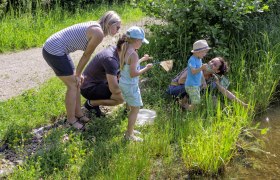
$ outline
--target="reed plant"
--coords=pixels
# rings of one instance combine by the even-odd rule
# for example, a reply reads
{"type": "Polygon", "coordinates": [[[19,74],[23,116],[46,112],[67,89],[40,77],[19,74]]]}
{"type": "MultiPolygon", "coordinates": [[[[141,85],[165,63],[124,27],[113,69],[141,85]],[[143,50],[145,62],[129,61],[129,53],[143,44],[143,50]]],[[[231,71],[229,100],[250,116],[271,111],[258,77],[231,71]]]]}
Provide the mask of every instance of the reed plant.
{"type": "MultiPolygon", "coordinates": [[[[254,107],[256,112],[264,112],[274,98],[275,91],[280,79],[279,76],[280,73],[279,68],[279,47],[280,43],[278,42],[279,38],[275,36],[275,32],[266,31],[264,32],[257,28],[253,35],[249,36],[241,41],[232,40],[232,42],[231,65],[231,71],[235,74],[231,76],[234,87],[235,85],[238,89],[238,92],[242,93],[244,98],[251,101],[251,105],[254,107]]],[[[274,17],[271,19],[275,21],[274,17]]]]}

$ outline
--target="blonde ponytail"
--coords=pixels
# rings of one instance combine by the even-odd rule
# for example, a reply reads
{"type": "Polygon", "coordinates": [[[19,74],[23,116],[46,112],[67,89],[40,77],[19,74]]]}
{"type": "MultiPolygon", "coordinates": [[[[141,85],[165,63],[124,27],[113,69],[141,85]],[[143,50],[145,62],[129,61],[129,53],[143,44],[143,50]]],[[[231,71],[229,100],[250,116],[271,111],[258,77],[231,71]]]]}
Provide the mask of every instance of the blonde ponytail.
{"type": "Polygon", "coordinates": [[[120,68],[122,71],[125,63],[125,57],[128,47],[128,43],[126,40],[122,46],[121,46],[120,61],[120,68]]]}
{"type": "Polygon", "coordinates": [[[117,43],[117,48],[120,53],[119,52],[120,56],[119,58],[120,60],[120,70],[124,70],[123,69],[125,62],[125,56],[127,52],[128,48],[128,45],[131,43],[135,42],[137,39],[132,38],[128,38],[126,34],[125,34],[120,38],[119,39],[117,43]]]}

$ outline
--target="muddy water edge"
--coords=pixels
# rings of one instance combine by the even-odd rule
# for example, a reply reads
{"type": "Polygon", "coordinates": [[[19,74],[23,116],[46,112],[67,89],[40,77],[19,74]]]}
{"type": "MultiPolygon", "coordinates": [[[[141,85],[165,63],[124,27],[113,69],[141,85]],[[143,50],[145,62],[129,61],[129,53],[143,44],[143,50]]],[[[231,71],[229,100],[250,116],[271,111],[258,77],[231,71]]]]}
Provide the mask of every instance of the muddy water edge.
{"type": "Polygon", "coordinates": [[[280,179],[280,102],[269,109],[263,114],[257,117],[253,123],[256,124],[260,122],[259,129],[268,129],[267,133],[262,135],[261,130],[255,131],[251,133],[258,139],[256,143],[250,144],[245,152],[240,152],[240,156],[234,159],[231,163],[226,169],[225,178],[228,179],[280,179]]]}

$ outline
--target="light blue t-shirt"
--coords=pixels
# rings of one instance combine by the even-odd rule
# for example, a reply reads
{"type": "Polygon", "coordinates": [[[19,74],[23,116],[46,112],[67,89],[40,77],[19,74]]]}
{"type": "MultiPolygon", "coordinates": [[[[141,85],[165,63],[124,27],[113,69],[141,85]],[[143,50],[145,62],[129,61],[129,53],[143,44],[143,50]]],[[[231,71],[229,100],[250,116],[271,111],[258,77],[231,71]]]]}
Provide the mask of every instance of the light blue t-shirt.
{"type": "Polygon", "coordinates": [[[201,67],[202,65],[202,60],[193,55],[189,58],[187,68],[187,78],[185,82],[185,86],[195,86],[200,87],[201,85],[202,71],[201,71],[196,74],[192,74],[191,69],[196,69],[201,67]]]}

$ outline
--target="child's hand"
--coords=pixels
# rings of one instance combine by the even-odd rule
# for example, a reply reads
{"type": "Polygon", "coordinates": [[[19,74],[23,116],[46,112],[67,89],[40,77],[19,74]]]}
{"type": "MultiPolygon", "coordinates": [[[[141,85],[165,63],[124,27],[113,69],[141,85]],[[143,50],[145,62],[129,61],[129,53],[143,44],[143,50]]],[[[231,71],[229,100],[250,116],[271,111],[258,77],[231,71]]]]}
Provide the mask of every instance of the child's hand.
{"type": "Polygon", "coordinates": [[[147,54],[145,54],[141,59],[142,61],[146,61],[154,58],[152,57],[151,57],[147,54]]]}
{"type": "Polygon", "coordinates": [[[153,65],[154,64],[150,63],[146,65],[146,67],[147,69],[151,69],[153,65]]]}
{"type": "Polygon", "coordinates": [[[208,66],[206,62],[205,65],[204,63],[201,67],[201,70],[207,70],[207,66],[208,66]]]}

